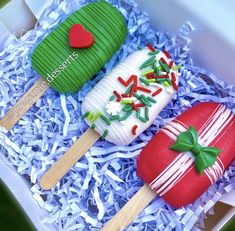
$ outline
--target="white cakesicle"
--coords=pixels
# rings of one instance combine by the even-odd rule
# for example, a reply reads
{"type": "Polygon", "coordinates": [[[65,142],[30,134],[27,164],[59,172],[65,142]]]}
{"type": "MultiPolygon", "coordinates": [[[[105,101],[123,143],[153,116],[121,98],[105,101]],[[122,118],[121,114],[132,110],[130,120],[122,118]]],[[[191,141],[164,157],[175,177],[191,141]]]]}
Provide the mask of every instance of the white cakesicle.
{"type": "MultiPolygon", "coordinates": [[[[141,76],[143,79],[143,72],[148,71],[148,67],[140,70],[140,66],[152,56],[149,55],[150,49],[145,48],[130,55],[127,59],[117,66],[106,76],[102,79],[86,97],[82,105],[82,114],[91,113],[94,115],[98,113],[103,114],[106,118],[110,118],[111,115],[115,115],[119,113],[123,113],[122,109],[125,105],[123,101],[117,103],[116,98],[112,101],[110,101],[110,97],[114,95],[114,91],[118,92],[121,96],[128,89],[118,80],[118,76],[127,81],[132,75],[136,75],[138,80],[138,86],[150,89],[152,93],[148,93],[138,90],[135,94],[149,96],[158,102],[152,104],[148,109],[149,119],[146,123],[137,118],[137,113],[133,109],[133,112],[125,121],[113,120],[109,126],[100,116],[95,122],[95,126],[93,128],[102,136],[106,130],[107,135],[105,139],[110,142],[120,146],[124,146],[129,144],[138,136],[151,125],[161,111],[168,103],[172,98],[176,90],[170,85],[160,84],[155,82],[146,87],[140,80],[141,76]],[[158,95],[154,96],[150,95],[162,87],[162,91],[158,95]],[[134,125],[136,128],[134,134],[132,133],[134,125]]],[[[157,63],[162,57],[169,64],[172,60],[166,56],[166,54],[160,51],[156,56],[157,63]]],[[[175,82],[178,86],[178,72],[173,63],[173,68],[169,74],[174,73],[176,78],[175,82]]],[[[142,104],[134,96],[127,100],[132,100],[137,104],[142,104]]],[[[91,126],[93,122],[86,116],[85,121],[91,126]]],[[[144,118],[144,114],[142,111],[142,115],[144,118]]]]}

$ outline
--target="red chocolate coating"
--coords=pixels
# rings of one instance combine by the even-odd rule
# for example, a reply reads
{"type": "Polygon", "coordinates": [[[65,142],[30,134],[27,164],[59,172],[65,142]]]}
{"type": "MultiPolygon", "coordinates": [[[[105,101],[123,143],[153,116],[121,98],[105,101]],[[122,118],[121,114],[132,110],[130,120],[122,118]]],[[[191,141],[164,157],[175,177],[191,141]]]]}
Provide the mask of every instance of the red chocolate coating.
{"type": "MultiPolygon", "coordinates": [[[[170,165],[169,164],[181,153],[171,150],[170,147],[176,142],[161,130],[147,145],[142,151],[137,160],[137,174],[148,184],[149,184],[170,165]]],[[[201,176],[197,171],[194,166],[190,170],[185,173],[175,185],[167,192],[163,196],[166,202],[167,202],[175,208],[188,205],[190,203],[192,203],[206,191],[211,184],[211,182],[205,172],[201,176]]],[[[230,112],[230,122],[224,126],[222,130],[218,134],[210,143],[208,146],[212,146],[220,149],[221,153],[218,156],[223,163],[225,170],[235,158],[235,145],[234,141],[235,133],[235,116],[230,112]]],[[[173,122],[177,120],[181,122],[189,127],[193,126],[198,132],[209,118],[221,105],[217,103],[199,103],[176,118],[173,122]]]]}

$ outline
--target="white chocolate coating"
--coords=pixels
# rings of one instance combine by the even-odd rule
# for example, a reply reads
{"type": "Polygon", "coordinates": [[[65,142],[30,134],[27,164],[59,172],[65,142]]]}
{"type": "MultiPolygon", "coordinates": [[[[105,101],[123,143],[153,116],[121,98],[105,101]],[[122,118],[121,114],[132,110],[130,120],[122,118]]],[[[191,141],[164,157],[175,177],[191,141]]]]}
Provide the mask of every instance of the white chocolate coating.
{"type": "MultiPolygon", "coordinates": [[[[118,77],[120,76],[125,81],[129,79],[131,75],[135,75],[139,78],[141,77],[141,73],[147,69],[140,70],[140,66],[151,57],[147,54],[151,51],[147,48],[142,50],[137,51],[128,57],[125,61],[118,65],[106,76],[102,79],[86,97],[82,105],[82,113],[91,112],[95,113],[100,112],[107,117],[111,116],[108,113],[113,105],[107,107],[108,103],[116,101],[110,101],[110,97],[113,95],[113,91],[115,90],[120,93],[125,93],[126,87],[119,82],[118,77]]],[[[148,89],[151,89],[153,93],[161,87],[163,92],[153,97],[157,102],[152,105],[149,109],[149,120],[145,123],[138,119],[135,112],[130,115],[126,120],[123,121],[113,120],[109,126],[102,119],[98,119],[95,123],[95,130],[102,135],[107,128],[108,130],[108,134],[105,139],[110,142],[120,146],[124,146],[129,144],[138,136],[150,126],[164,107],[165,107],[172,98],[175,91],[172,86],[167,87],[156,83],[151,83],[148,89]],[[134,125],[137,125],[136,135],[132,135],[132,129],[134,125]]],[[[162,56],[168,64],[170,61],[163,52],[160,52],[155,56],[158,61],[162,56]]],[[[170,71],[175,73],[177,86],[178,84],[178,71],[170,71]]],[[[146,96],[151,96],[151,94],[137,91],[137,92],[146,96]]],[[[139,81],[138,81],[138,86],[147,87],[139,81]]],[[[91,122],[85,117],[85,121],[91,126],[91,122]]],[[[116,114],[118,110],[114,110],[116,114]]]]}

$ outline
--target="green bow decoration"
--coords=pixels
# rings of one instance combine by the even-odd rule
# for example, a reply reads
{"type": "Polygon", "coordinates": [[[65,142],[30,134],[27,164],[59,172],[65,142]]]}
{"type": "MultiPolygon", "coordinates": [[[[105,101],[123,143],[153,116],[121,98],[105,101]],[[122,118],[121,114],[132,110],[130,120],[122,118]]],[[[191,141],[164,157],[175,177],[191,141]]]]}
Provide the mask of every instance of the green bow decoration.
{"type": "Polygon", "coordinates": [[[178,136],[175,144],[170,147],[170,149],[180,152],[184,152],[188,151],[192,152],[195,157],[195,166],[198,172],[201,174],[203,173],[205,169],[211,166],[215,163],[217,157],[221,150],[214,147],[202,147],[198,142],[198,135],[196,130],[192,127],[190,127],[188,131],[182,133],[178,136]]]}

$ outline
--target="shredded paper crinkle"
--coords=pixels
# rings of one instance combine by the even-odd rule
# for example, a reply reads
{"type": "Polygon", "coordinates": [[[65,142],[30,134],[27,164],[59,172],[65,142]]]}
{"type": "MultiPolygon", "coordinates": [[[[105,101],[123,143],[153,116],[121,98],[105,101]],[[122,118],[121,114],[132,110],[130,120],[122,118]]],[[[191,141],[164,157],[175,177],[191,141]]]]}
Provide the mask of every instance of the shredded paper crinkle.
{"type": "MultiPolygon", "coordinates": [[[[148,15],[140,11],[134,1],[109,0],[125,17],[129,32],[126,42],[101,71],[76,94],[66,96],[49,89],[26,114],[13,129],[7,132],[3,129],[0,130],[1,151],[20,174],[28,179],[34,198],[43,209],[47,210],[49,214],[42,222],[59,226],[57,230],[99,230],[105,222],[111,219],[119,210],[138,190],[143,184],[136,174],[136,158],[141,150],[152,137],[166,123],[194,104],[201,101],[214,101],[223,103],[235,112],[235,93],[232,88],[207,71],[193,65],[189,50],[190,34],[196,29],[187,21],[176,34],[154,30],[150,25],[148,15]],[[121,147],[115,146],[105,141],[98,141],[51,191],[41,191],[39,181],[45,171],[50,168],[53,164],[86,130],[87,126],[81,118],[81,103],[86,95],[98,81],[116,65],[137,49],[144,46],[148,42],[160,49],[168,50],[176,63],[184,66],[181,70],[180,87],[177,94],[156,119],[152,126],[127,147],[121,147]]],[[[91,1],[61,1],[57,0],[51,5],[40,19],[34,30],[30,31],[17,41],[11,42],[0,54],[0,116],[2,117],[35,82],[39,77],[31,67],[30,56],[33,50],[43,38],[72,12],[91,1]]],[[[207,213],[213,213],[213,206],[220,199],[221,195],[234,189],[235,163],[234,163],[216,183],[193,204],[188,205],[187,207],[174,210],[162,198],[158,197],[144,209],[127,229],[131,231],[148,230],[198,230],[204,227],[204,219],[207,213]]]]}

